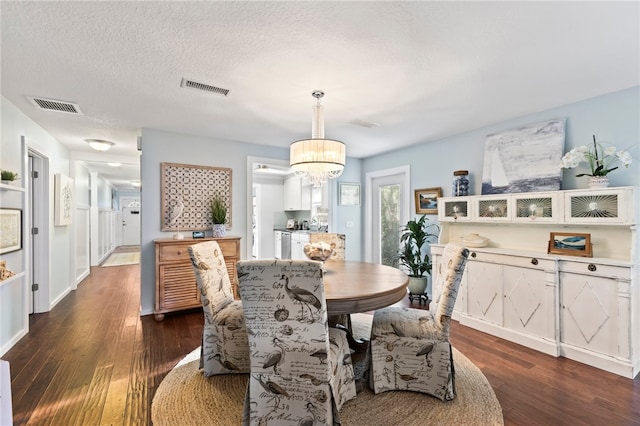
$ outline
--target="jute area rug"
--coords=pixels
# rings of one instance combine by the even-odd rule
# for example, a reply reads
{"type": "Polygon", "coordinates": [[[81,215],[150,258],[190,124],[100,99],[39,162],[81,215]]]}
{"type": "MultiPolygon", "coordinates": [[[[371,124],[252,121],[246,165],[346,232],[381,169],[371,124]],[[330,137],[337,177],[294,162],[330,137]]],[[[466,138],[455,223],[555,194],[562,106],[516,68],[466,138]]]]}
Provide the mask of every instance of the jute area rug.
{"type": "MultiPolygon", "coordinates": [[[[402,391],[387,392],[376,395],[367,389],[359,393],[356,398],[346,403],[340,411],[341,423],[346,426],[355,425],[421,425],[429,424],[446,425],[504,425],[502,410],[493,390],[482,372],[467,358],[454,348],[457,398],[447,403],[424,394],[402,391]]],[[[204,378],[198,367],[199,347],[180,362],[165,378],[157,389],[152,405],[152,421],[155,426],[196,425],[240,425],[248,375],[223,375],[204,378]]],[[[354,335],[368,337],[372,315],[356,314],[352,316],[354,335]]]]}

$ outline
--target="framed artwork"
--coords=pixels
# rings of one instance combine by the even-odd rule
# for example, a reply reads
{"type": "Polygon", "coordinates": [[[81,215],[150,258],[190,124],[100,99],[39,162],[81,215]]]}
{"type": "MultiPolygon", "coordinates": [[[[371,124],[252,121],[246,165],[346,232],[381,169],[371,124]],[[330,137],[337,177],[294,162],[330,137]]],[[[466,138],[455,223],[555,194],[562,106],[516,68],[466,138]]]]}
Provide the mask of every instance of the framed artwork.
{"type": "Polygon", "coordinates": [[[360,205],[360,184],[354,183],[345,183],[339,182],[339,194],[338,205],[360,205]]]}
{"type": "Polygon", "coordinates": [[[560,166],[564,148],[565,136],[565,119],[556,119],[533,124],[486,136],[482,180],[482,194],[496,194],[549,191],[560,190],[562,181],[562,170],[560,166]]]}
{"type": "Polygon", "coordinates": [[[210,212],[210,201],[214,195],[219,194],[225,202],[227,207],[227,219],[226,228],[230,230],[232,223],[232,169],[216,167],[169,163],[161,163],[161,231],[204,231],[212,229],[212,222],[210,212]]]}
{"type": "Polygon", "coordinates": [[[548,247],[548,254],[555,254],[586,257],[592,257],[592,248],[590,234],[582,233],[560,232],[551,232],[548,247]]]}
{"type": "Polygon", "coordinates": [[[435,188],[431,188],[417,189],[414,191],[415,197],[415,206],[417,214],[437,214],[438,204],[438,198],[442,196],[442,190],[439,186],[435,188]]]}
{"type": "Polygon", "coordinates": [[[0,208],[0,254],[21,250],[22,248],[22,210],[18,209],[4,208],[0,208]]]}
{"type": "Polygon", "coordinates": [[[54,175],[54,226],[66,226],[71,224],[73,203],[73,179],[62,174],[59,173],[54,175]]]}

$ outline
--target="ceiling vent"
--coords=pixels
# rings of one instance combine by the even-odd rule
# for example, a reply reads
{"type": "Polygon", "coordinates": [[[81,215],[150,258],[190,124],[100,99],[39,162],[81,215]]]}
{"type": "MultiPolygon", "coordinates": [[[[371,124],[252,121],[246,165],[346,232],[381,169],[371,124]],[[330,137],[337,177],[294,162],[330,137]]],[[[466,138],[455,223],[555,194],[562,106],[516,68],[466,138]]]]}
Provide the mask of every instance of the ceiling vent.
{"type": "Polygon", "coordinates": [[[43,110],[60,112],[72,114],[83,114],[78,105],[74,103],[63,101],[51,99],[36,97],[28,97],[31,103],[39,109],[43,110]]]}
{"type": "Polygon", "coordinates": [[[227,97],[230,91],[230,90],[211,85],[204,83],[198,82],[184,78],[183,77],[180,85],[181,87],[190,88],[196,90],[203,91],[220,95],[227,97]]]}
{"type": "Polygon", "coordinates": [[[376,123],[370,122],[363,120],[359,119],[355,119],[350,122],[350,124],[357,126],[368,128],[371,128],[376,127],[380,124],[376,123]]]}

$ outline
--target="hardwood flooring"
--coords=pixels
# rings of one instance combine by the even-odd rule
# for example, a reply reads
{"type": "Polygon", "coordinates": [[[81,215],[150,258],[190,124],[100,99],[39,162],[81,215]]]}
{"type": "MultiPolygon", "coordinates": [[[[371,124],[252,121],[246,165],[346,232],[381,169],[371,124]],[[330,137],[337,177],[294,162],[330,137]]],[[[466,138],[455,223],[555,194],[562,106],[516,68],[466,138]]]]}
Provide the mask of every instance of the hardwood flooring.
{"type": "MultiPolygon", "coordinates": [[[[150,407],[155,390],[163,378],[180,359],[199,345],[203,320],[201,310],[167,315],[163,322],[156,322],[152,315],[139,317],[139,265],[103,268],[95,267],[77,289],[62,300],[51,312],[33,315],[30,320],[30,332],[2,358],[10,362],[12,382],[14,425],[150,425],[150,407]]],[[[481,369],[493,387],[502,406],[506,425],[640,425],[640,377],[630,380],[563,358],[555,358],[460,325],[453,321],[451,342],[481,369]]],[[[406,298],[398,305],[411,306],[406,298]]],[[[425,309],[415,301],[412,307],[425,309]]]]}

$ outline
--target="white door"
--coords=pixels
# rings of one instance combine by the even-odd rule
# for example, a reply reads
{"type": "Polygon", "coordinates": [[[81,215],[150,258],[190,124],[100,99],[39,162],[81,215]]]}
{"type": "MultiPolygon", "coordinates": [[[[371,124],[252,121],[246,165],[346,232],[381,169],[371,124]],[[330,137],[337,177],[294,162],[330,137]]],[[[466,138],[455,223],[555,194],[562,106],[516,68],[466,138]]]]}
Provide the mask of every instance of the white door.
{"type": "Polygon", "coordinates": [[[122,245],[126,246],[129,245],[140,245],[140,209],[139,205],[134,207],[124,207],[122,210],[122,245]]]}
{"type": "Polygon", "coordinates": [[[397,267],[395,256],[399,248],[399,237],[400,226],[408,221],[410,203],[408,178],[409,180],[409,167],[404,167],[367,175],[367,199],[370,200],[367,210],[368,228],[372,229],[371,240],[364,247],[370,252],[365,254],[366,259],[374,263],[397,267]]]}

